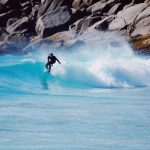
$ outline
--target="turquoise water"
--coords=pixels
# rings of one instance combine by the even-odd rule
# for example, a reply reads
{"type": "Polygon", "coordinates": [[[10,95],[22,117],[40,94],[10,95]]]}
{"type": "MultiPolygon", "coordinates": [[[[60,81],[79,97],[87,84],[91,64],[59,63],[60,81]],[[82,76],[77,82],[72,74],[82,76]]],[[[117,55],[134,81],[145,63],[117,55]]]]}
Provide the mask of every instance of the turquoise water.
{"type": "Polygon", "coordinates": [[[34,54],[30,54],[25,56],[0,56],[0,149],[3,150],[149,150],[150,148],[150,62],[150,58],[143,56],[136,56],[132,51],[129,46],[125,44],[120,47],[110,47],[99,49],[92,48],[93,53],[89,52],[86,46],[86,50],[73,52],[55,52],[56,56],[60,59],[61,65],[57,64],[53,66],[51,74],[47,73],[44,68],[47,56],[47,52],[42,52],[34,54]]]}

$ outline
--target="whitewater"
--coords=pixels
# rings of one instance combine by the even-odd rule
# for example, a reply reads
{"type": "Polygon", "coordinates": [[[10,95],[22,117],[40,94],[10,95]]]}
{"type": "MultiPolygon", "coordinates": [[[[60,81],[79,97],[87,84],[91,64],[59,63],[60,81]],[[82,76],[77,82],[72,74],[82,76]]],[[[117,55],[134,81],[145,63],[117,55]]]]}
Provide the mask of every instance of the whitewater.
{"type": "Polygon", "coordinates": [[[73,50],[66,50],[65,48],[60,50],[52,50],[44,49],[31,52],[26,55],[20,56],[5,55],[0,57],[0,149],[5,150],[150,150],[150,92],[150,56],[136,55],[125,39],[118,43],[114,43],[107,41],[103,41],[97,44],[87,44],[77,47],[73,50]],[[47,60],[47,55],[52,51],[62,63],[53,65],[51,73],[46,72],[45,68],[45,64],[47,60]]]}

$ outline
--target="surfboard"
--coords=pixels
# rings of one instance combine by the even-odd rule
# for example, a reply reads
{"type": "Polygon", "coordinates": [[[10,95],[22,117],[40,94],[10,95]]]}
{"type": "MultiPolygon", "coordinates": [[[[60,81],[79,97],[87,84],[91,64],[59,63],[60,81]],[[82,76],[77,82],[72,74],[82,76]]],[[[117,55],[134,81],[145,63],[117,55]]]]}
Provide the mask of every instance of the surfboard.
{"type": "Polygon", "coordinates": [[[46,69],[44,69],[43,72],[51,73],[50,72],[50,71],[46,69]]]}

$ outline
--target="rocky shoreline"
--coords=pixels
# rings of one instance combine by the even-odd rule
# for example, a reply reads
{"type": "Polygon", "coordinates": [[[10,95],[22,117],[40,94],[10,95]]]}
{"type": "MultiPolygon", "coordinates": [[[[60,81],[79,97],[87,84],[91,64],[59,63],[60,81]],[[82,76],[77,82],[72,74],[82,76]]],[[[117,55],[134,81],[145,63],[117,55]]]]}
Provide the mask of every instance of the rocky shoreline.
{"type": "Polygon", "coordinates": [[[118,33],[125,37],[126,37],[136,51],[142,53],[150,54],[150,0],[85,0],[1,0],[0,3],[0,54],[22,54],[26,52],[31,51],[34,47],[38,47],[42,45],[47,45],[53,48],[57,48],[62,46],[71,47],[76,44],[80,44],[88,42],[90,37],[92,39],[99,34],[104,33],[100,36],[105,37],[106,32],[113,33],[118,33]],[[87,35],[89,36],[87,39],[87,35]]]}

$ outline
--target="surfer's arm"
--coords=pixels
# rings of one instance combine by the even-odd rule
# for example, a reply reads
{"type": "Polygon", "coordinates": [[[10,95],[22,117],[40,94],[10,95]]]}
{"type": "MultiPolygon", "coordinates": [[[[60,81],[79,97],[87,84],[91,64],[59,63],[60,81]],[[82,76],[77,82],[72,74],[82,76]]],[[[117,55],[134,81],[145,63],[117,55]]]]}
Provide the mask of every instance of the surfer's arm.
{"type": "Polygon", "coordinates": [[[48,56],[48,62],[51,60],[50,56],[49,58],[48,56]]]}
{"type": "Polygon", "coordinates": [[[60,64],[61,64],[59,60],[56,58],[56,59],[59,63],[60,64]]]}

